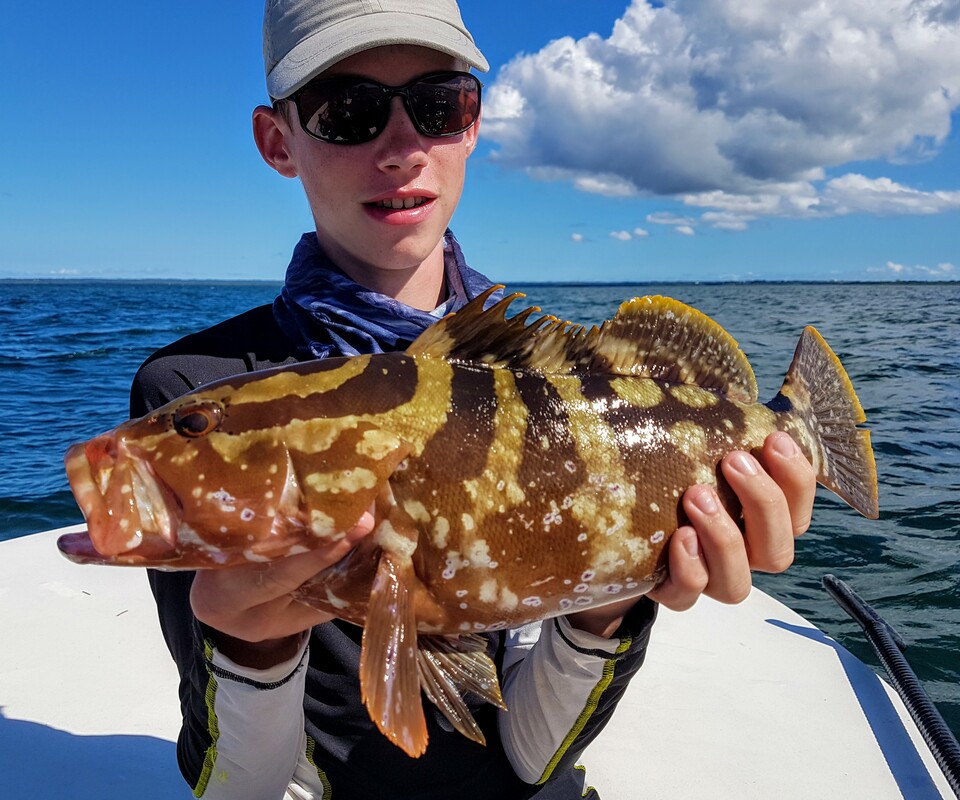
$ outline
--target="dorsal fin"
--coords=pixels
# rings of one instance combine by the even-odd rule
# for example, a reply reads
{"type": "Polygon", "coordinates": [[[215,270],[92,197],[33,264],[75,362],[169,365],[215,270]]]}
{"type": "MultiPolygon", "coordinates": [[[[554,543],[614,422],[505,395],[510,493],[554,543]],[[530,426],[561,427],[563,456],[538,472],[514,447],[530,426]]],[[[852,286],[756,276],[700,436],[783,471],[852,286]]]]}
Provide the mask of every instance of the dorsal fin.
{"type": "Polygon", "coordinates": [[[546,315],[528,323],[528,318],[540,309],[534,306],[507,320],[506,313],[510,304],[523,294],[509,295],[484,312],[484,303],[499,286],[495,286],[464,307],[426,330],[408,349],[410,354],[533,370],[546,373],[603,373],[652,378],[673,383],[683,383],[717,391],[739,402],[756,402],[757,388],[752,368],[735,341],[721,326],[699,311],[676,300],[659,296],[642,297],[624,302],[613,319],[589,328],[546,315]]]}

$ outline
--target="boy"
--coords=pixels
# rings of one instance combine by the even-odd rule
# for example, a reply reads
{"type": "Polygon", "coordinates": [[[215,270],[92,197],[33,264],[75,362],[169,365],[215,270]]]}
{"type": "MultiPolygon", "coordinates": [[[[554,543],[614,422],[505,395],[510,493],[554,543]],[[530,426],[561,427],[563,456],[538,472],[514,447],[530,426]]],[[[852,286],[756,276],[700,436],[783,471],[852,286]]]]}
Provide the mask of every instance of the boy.
{"type": "MultiPolygon", "coordinates": [[[[710,487],[692,487],[682,499],[692,524],[677,531],[670,544],[668,581],[645,598],[570,615],[558,622],[487,635],[501,676],[508,713],[486,705],[472,709],[487,738],[486,748],[469,741],[428,708],[429,748],[419,759],[410,759],[378,732],[360,701],[358,683],[359,629],[291,600],[290,591],[346,554],[374,525],[368,512],[343,540],[279,562],[197,573],[151,573],[166,641],[180,668],[183,725],[177,751],[181,770],[197,796],[208,798],[578,798],[584,795],[583,773],[573,768],[578,755],[611,714],[630,677],[641,665],[658,602],[678,610],[691,606],[702,592],[731,603],[743,599],[751,587],[750,569],[781,571],[793,560],[793,538],[808,526],[814,491],[813,471],[786,435],[774,435],[765,443],[761,465],[746,452],[729,455],[723,471],[744,506],[745,535],[719,505],[710,487]]],[[[253,111],[254,137],[263,159],[282,176],[301,179],[317,228],[298,243],[278,300],[178,342],[149,358],[134,380],[131,411],[136,417],[201,384],[233,374],[311,358],[402,349],[426,326],[462,306],[491,284],[469,268],[448,226],[462,191],[466,161],[476,146],[480,122],[480,87],[467,69],[488,69],[453,0],[267,0],[264,23],[264,49],[271,106],[253,111]]]]}

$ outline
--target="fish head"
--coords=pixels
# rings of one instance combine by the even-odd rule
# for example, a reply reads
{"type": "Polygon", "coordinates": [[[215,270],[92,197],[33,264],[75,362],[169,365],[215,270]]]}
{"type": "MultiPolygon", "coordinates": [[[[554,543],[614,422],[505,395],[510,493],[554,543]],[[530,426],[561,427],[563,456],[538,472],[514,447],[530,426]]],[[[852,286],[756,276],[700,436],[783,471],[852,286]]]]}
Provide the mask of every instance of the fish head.
{"type": "Polygon", "coordinates": [[[89,537],[61,542],[61,550],[73,560],[185,569],[205,568],[285,557],[343,537],[373,504],[386,481],[412,449],[395,431],[378,423],[375,415],[353,414],[359,394],[336,391],[351,376],[362,373],[364,363],[353,359],[332,360],[249,374],[206,385],[146,415],[69,449],[64,460],[71,487],[88,524],[89,537]]]}
{"type": "Polygon", "coordinates": [[[131,564],[168,562],[184,567],[224,564],[276,531],[278,515],[300,513],[300,497],[291,500],[288,482],[290,457],[281,438],[261,429],[251,442],[249,433],[232,426],[227,402],[219,397],[193,393],[138,420],[130,421],[89,441],[71,446],[65,456],[66,472],[75,497],[88,523],[89,543],[106,562],[131,564]]]}

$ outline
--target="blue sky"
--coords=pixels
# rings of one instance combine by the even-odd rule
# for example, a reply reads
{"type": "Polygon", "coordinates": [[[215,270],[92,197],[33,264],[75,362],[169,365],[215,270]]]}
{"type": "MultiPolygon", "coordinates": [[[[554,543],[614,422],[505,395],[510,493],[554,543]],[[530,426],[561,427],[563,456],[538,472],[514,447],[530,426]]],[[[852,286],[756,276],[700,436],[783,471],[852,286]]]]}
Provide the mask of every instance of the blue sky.
{"type": "MultiPolygon", "coordinates": [[[[875,5],[858,0],[720,0],[537,2],[461,0],[463,16],[493,68],[486,77],[483,139],[468,168],[468,185],[453,224],[472,266],[500,280],[648,281],[738,279],[960,279],[960,2],[904,0],[875,5]]],[[[0,32],[0,101],[0,277],[281,278],[292,246],[311,221],[300,188],[263,165],[250,135],[250,110],[265,97],[260,38],[261,1],[140,3],[103,0],[99,3],[5,4],[0,32]]]]}

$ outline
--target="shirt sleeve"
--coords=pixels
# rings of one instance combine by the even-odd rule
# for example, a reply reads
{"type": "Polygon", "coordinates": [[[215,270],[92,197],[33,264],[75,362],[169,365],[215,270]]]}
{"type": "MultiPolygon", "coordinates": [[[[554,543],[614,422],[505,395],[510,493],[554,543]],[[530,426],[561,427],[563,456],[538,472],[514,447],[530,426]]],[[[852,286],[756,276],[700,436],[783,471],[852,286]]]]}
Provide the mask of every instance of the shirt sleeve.
{"type": "Polygon", "coordinates": [[[602,729],[614,711],[631,678],[642,665],[658,605],[643,597],[630,612],[613,638],[606,639],[574,628],[562,617],[522,627],[507,633],[503,669],[503,695],[508,711],[499,714],[499,728],[505,752],[519,777],[527,783],[542,784],[574,762],[602,729]]]}
{"type": "Polygon", "coordinates": [[[206,800],[259,800],[283,797],[297,767],[299,756],[306,748],[303,705],[308,636],[304,636],[299,652],[289,660],[264,670],[240,666],[219,652],[210,640],[205,641],[205,655],[209,677],[207,692],[208,721],[211,740],[194,794],[206,800]]]}

